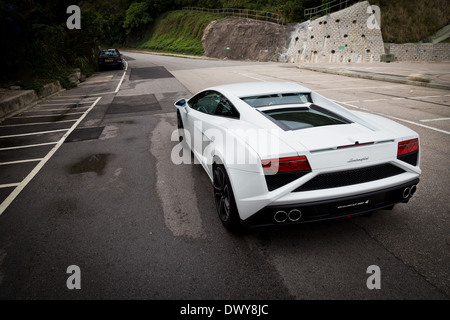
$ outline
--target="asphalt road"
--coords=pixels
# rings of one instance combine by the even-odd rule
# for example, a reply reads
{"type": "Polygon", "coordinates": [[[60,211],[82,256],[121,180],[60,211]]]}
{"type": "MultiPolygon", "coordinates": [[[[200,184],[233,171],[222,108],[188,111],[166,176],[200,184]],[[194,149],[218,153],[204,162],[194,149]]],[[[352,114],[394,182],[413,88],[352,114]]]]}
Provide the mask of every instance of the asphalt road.
{"type": "Polygon", "coordinates": [[[285,64],[206,60],[126,52],[127,70],[114,70],[97,73],[77,88],[63,92],[0,125],[0,202],[0,299],[206,299],[211,300],[390,299],[450,299],[450,244],[449,197],[450,91],[316,73],[285,64]],[[349,108],[385,115],[420,133],[423,175],[416,194],[409,203],[396,206],[393,211],[380,211],[370,216],[286,228],[254,231],[243,235],[233,235],[223,228],[216,214],[210,181],[200,165],[173,165],[170,153],[177,143],[172,135],[177,126],[173,102],[209,86],[227,83],[271,80],[297,82],[349,108]],[[380,289],[367,289],[368,267],[375,265],[381,269],[380,289]],[[72,273],[66,270],[74,265],[79,267],[81,289],[68,289],[67,282],[72,273]]]}

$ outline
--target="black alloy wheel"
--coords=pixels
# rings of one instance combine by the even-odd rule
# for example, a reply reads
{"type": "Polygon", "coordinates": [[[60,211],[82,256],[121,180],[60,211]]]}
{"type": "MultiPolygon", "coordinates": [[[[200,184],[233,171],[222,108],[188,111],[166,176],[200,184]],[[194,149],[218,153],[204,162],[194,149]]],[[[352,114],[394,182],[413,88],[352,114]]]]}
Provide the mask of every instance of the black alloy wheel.
{"type": "Polygon", "coordinates": [[[238,231],[241,227],[240,220],[231,185],[227,174],[224,165],[214,165],[214,171],[213,182],[215,203],[218,214],[221,221],[225,227],[233,231],[238,231]]]}

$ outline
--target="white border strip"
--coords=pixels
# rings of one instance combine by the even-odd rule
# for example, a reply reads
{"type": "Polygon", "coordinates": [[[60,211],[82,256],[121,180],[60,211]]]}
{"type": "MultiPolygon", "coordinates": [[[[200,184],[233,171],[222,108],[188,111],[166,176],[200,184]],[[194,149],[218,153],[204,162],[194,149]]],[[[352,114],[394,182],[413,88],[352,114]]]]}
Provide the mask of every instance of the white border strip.
{"type": "Polygon", "coordinates": [[[113,92],[117,93],[118,92],[123,81],[126,74],[126,70],[125,70],[115,91],[113,92]]]}
{"type": "Polygon", "coordinates": [[[72,126],[64,135],[52,149],[35,167],[27,176],[22,182],[18,184],[14,190],[9,195],[0,205],[0,215],[5,211],[14,200],[27,185],[31,181],[47,162],[56,152],[59,149],[66,139],[85,117],[95,106],[102,97],[98,97],[95,101],[83,115],[79,118],[77,122],[72,125],[72,126]]]}

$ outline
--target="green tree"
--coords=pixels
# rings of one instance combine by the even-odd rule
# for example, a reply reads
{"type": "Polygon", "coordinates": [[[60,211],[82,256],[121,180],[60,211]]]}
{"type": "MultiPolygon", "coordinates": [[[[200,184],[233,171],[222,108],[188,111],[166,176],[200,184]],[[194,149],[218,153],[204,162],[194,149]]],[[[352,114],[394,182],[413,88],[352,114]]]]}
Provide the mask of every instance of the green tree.
{"type": "Polygon", "coordinates": [[[149,12],[150,2],[142,2],[132,3],[128,9],[126,10],[125,19],[123,26],[125,28],[127,36],[135,29],[142,25],[144,25],[153,21],[153,18],[151,17],[149,12]]]}

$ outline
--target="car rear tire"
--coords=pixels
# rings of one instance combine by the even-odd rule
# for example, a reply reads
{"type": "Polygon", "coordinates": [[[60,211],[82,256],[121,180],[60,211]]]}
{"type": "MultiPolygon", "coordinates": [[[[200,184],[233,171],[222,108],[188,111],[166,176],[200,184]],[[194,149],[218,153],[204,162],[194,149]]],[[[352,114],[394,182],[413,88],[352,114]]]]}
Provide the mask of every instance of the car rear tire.
{"type": "Polygon", "coordinates": [[[224,166],[220,164],[215,164],[213,171],[213,179],[214,197],[217,211],[220,219],[222,223],[228,230],[236,232],[242,230],[242,225],[239,216],[233,192],[230,181],[224,166]]]}
{"type": "Polygon", "coordinates": [[[179,137],[179,142],[182,142],[184,138],[183,135],[183,130],[184,128],[182,118],[179,110],[177,110],[177,125],[179,137]]]}

